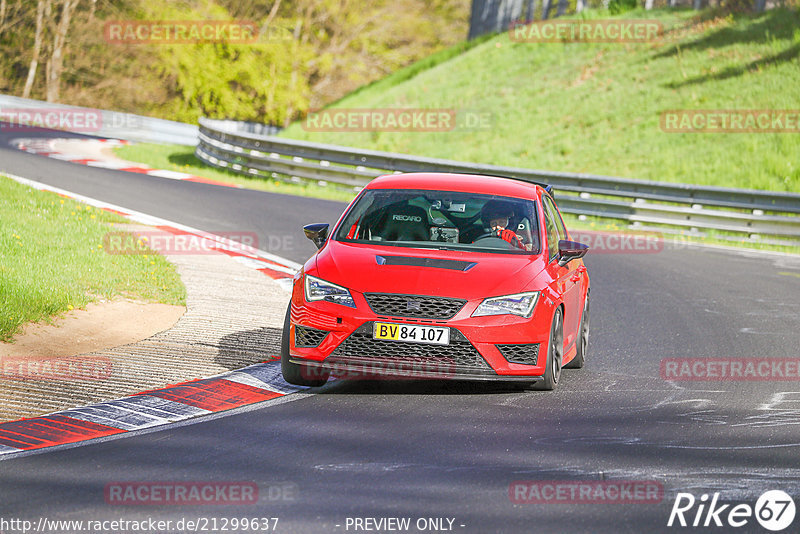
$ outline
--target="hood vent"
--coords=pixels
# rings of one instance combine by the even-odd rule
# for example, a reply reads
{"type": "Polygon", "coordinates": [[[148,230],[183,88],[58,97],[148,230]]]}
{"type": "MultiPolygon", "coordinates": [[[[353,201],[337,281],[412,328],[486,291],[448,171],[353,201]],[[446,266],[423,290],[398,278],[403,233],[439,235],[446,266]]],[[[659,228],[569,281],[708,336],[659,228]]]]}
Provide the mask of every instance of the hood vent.
{"type": "Polygon", "coordinates": [[[462,271],[468,271],[478,263],[465,261],[419,257],[397,256],[386,256],[376,255],[376,260],[379,265],[400,266],[426,267],[462,271]]]}

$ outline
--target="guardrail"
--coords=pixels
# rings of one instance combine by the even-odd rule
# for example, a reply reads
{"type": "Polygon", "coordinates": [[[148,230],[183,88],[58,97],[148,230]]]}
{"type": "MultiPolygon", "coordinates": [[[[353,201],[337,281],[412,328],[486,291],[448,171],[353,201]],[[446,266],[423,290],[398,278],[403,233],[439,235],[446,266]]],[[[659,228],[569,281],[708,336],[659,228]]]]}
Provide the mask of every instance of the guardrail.
{"type": "Polygon", "coordinates": [[[209,164],[245,175],[293,180],[311,180],[321,184],[358,190],[379,174],[422,171],[468,173],[509,176],[524,180],[550,183],[557,190],[559,208],[566,213],[627,221],[632,227],[669,233],[703,234],[702,230],[715,230],[737,234],[733,236],[718,235],[721,239],[741,240],[744,236],[751,241],[800,247],[800,236],[800,194],[690,185],[627,179],[587,174],[555,172],[453,161],[306,142],[265,135],[278,130],[253,131],[253,124],[201,118],[195,155],[209,164]]]}
{"type": "Polygon", "coordinates": [[[38,110],[42,111],[67,110],[85,113],[100,113],[101,119],[95,128],[82,130],[82,133],[103,137],[121,139],[140,142],[178,144],[192,146],[197,143],[198,127],[195,125],[121,112],[67,105],[5,95],[0,95],[0,121],[4,112],[14,112],[38,110]]]}

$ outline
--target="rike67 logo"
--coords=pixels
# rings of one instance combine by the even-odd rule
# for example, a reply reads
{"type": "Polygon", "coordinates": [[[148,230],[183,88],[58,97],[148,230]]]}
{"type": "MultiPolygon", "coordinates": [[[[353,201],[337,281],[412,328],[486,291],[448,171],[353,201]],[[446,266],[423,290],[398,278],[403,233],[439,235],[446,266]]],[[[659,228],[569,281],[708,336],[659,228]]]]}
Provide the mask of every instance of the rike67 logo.
{"type": "Polygon", "coordinates": [[[668,527],[676,526],[685,527],[719,527],[738,528],[751,524],[753,517],[765,529],[776,532],[784,530],[791,525],[795,517],[796,510],[794,500],[786,493],[780,490],[770,490],[762,494],[756,502],[754,507],[748,504],[718,504],[720,493],[714,493],[709,503],[709,494],[703,494],[698,500],[691,493],[677,493],[667,524],[668,527]]]}

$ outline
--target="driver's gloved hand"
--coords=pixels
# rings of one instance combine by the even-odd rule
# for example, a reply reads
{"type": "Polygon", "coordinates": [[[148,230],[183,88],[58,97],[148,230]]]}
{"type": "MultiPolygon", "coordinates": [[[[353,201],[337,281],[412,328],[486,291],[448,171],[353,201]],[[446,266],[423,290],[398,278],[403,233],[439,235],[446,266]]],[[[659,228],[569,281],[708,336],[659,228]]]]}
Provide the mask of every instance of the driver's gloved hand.
{"type": "Polygon", "coordinates": [[[524,247],[519,237],[512,230],[506,229],[501,230],[497,230],[496,235],[501,239],[519,247],[522,248],[524,247]]]}

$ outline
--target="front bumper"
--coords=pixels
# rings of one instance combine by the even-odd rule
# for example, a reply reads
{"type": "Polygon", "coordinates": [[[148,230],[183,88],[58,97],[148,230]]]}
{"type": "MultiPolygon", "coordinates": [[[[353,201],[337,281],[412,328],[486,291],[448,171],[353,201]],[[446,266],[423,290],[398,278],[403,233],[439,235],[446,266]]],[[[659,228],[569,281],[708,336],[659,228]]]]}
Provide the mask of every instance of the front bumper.
{"type": "Polygon", "coordinates": [[[353,378],[381,377],[521,381],[530,382],[543,379],[549,334],[550,318],[545,310],[537,310],[530,319],[506,315],[473,318],[469,316],[477,305],[468,305],[449,321],[433,321],[402,317],[382,317],[368,311],[345,309],[339,305],[325,302],[305,303],[301,296],[293,299],[290,332],[290,360],[321,373],[353,378]],[[373,325],[377,322],[449,327],[450,342],[447,346],[373,339],[373,325]]]}

